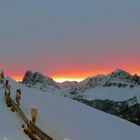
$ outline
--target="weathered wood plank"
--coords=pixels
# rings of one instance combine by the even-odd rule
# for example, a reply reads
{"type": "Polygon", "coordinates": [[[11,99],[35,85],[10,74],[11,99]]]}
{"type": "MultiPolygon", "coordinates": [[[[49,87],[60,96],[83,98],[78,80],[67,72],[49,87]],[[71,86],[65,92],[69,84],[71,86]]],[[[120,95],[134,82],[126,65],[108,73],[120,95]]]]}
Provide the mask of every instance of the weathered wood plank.
{"type": "Polygon", "coordinates": [[[33,136],[35,135],[31,133],[28,129],[24,129],[24,132],[33,140],[39,140],[39,139],[35,137],[37,136],[33,136]]]}
{"type": "Polygon", "coordinates": [[[41,140],[54,140],[50,137],[39,128],[31,121],[29,123],[29,128],[39,136],[41,140]]]}
{"type": "Polygon", "coordinates": [[[26,116],[19,106],[15,103],[14,102],[12,99],[12,106],[20,116],[22,120],[23,120],[26,125],[28,125],[28,120],[26,116]]]}
{"type": "Polygon", "coordinates": [[[6,95],[5,98],[7,106],[7,107],[11,107],[12,105],[10,96],[6,95]]]}

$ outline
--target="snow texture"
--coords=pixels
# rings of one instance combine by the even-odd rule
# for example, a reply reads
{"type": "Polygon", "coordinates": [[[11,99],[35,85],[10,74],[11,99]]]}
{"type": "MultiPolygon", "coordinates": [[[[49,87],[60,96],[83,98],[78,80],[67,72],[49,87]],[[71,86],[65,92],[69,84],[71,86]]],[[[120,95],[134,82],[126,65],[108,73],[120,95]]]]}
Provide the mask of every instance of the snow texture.
{"type": "MultiPolygon", "coordinates": [[[[9,79],[12,87],[12,97],[14,97],[16,89],[19,88],[22,90],[22,97],[21,106],[24,111],[30,119],[30,107],[35,106],[38,110],[37,125],[41,128],[52,137],[56,140],[66,139],[73,140],[130,140],[134,139],[135,140],[139,139],[140,135],[140,127],[134,124],[122,119],[112,115],[103,112],[92,108],[83,104],[68,98],[65,98],[49,92],[42,92],[38,90],[27,87],[21,84],[17,84],[14,80],[9,79]]],[[[1,134],[0,136],[8,138],[10,140],[15,139],[13,140],[20,139],[28,139],[20,131],[20,126],[19,122],[16,117],[16,115],[9,111],[2,105],[1,113],[2,117],[2,124],[6,123],[3,129],[3,125],[0,132],[1,134]]]]}

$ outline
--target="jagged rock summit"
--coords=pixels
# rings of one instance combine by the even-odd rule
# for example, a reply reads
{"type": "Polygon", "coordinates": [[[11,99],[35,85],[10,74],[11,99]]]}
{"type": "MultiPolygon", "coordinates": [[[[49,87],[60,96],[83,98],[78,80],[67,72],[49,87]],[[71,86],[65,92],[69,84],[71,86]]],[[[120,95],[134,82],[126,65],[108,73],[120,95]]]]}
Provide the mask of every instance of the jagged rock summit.
{"type": "Polygon", "coordinates": [[[128,87],[128,86],[132,88],[132,87],[140,85],[140,77],[136,75],[132,76],[132,75],[125,71],[120,69],[116,69],[116,70],[111,73],[112,74],[104,75],[99,75],[92,77],[90,77],[81,82],[79,86],[82,88],[87,88],[85,89],[94,88],[98,86],[105,87],[115,86],[120,88],[121,87],[128,87]]]}
{"type": "Polygon", "coordinates": [[[38,89],[46,90],[51,88],[56,89],[62,88],[67,89],[75,89],[79,91],[97,87],[112,87],[110,86],[122,88],[127,87],[133,88],[134,87],[140,85],[140,77],[137,75],[132,75],[125,71],[120,69],[117,69],[111,73],[107,75],[103,75],[99,74],[99,75],[93,77],[89,77],[84,80],[80,82],[71,82],[67,81],[62,83],[58,83],[56,82],[51,78],[47,76],[45,76],[39,72],[35,72],[29,71],[26,72],[24,77],[22,83],[28,86],[29,87],[40,88],[38,89]]]}
{"type": "Polygon", "coordinates": [[[29,87],[40,88],[38,89],[46,90],[47,88],[51,89],[50,88],[54,89],[58,89],[59,88],[56,82],[51,78],[47,76],[45,76],[39,72],[37,72],[27,71],[24,76],[23,81],[22,79],[22,83],[29,87]]]}

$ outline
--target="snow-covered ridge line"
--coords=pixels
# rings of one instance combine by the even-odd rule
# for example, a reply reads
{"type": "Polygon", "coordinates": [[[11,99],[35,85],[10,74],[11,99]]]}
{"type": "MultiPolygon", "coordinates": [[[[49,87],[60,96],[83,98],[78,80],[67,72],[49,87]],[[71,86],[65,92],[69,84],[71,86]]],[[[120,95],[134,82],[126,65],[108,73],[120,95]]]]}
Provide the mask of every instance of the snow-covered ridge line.
{"type": "Polygon", "coordinates": [[[132,87],[140,85],[140,78],[139,76],[135,74],[136,75],[132,75],[125,71],[120,69],[118,69],[113,72],[107,75],[99,75],[92,77],[90,77],[79,83],[79,87],[82,88],[87,88],[85,89],[94,88],[98,86],[103,87],[109,87],[113,86],[120,87],[128,87],[126,86],[132,87]]]}
{"type": "Polygon", "coordinates": [[[34,72],[28,71],[26,72],[24,77],[22,83],[28,86],[28,87],[32,87],[44,90],[45,91],[49,89],[54,89],[52,90],[61,89],[72,89],[83,90],[98,87],[108,87],[112,86],[121,88],[122,87],[128,87],[132,88],[140,85],[140,77],[137,75],[132,75],[125,71],[120,69],[118,69],[113,72],[107,75],[99,75],[92,77],[87,78],[84,80],[80,82],[74,82],[76,81],[71,82],[67,81],[62,83],[58,83],[51,78],[47,76],[45,76],[39,72],[34,72]]]}

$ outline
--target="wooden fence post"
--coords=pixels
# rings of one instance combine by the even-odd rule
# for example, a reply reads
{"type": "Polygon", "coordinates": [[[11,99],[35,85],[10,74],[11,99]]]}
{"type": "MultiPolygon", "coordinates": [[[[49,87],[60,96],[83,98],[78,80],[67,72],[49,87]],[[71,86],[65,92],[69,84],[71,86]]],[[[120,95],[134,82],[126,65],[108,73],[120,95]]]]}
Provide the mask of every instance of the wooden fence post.
{"type": "Polygon", "coordinates": [[[0,81],[3,85],[4,83],[4,74],[3,70],[0,74],[0,81]]]}
{"type": "Polygon", "coordinates": [[[16,92],[16,101],[17,105],[20,105],[21,95],[21,89],[17,89],[16,92]]]}
{"type": "Polygon", "coordinates": [[[10,96],[10,91],[11,87],[8,83],[8,80],[6,80],[6,82],[4,84],[5,97],[7,106],[10,107],[13,112],[16,111],[24,123],[22,124],[22,128],[23,128],[25,133],[33,140],[54,140],[39,128],[35,125],[37,114],[37,108],[33,107],[31,107],[31,121],[28,121],[27,117],[26,116],[19,106],[21,97],[21,90],[19,89],[16,90],[16,103],[15,103],[10,96]]]}
{"type": "Polygon", "coordinates": [[[32,106],[31,111],[32,122],[35,124],[36,120],[37,112],[37,110],[34,106],[33,108],[32,106]]]}

